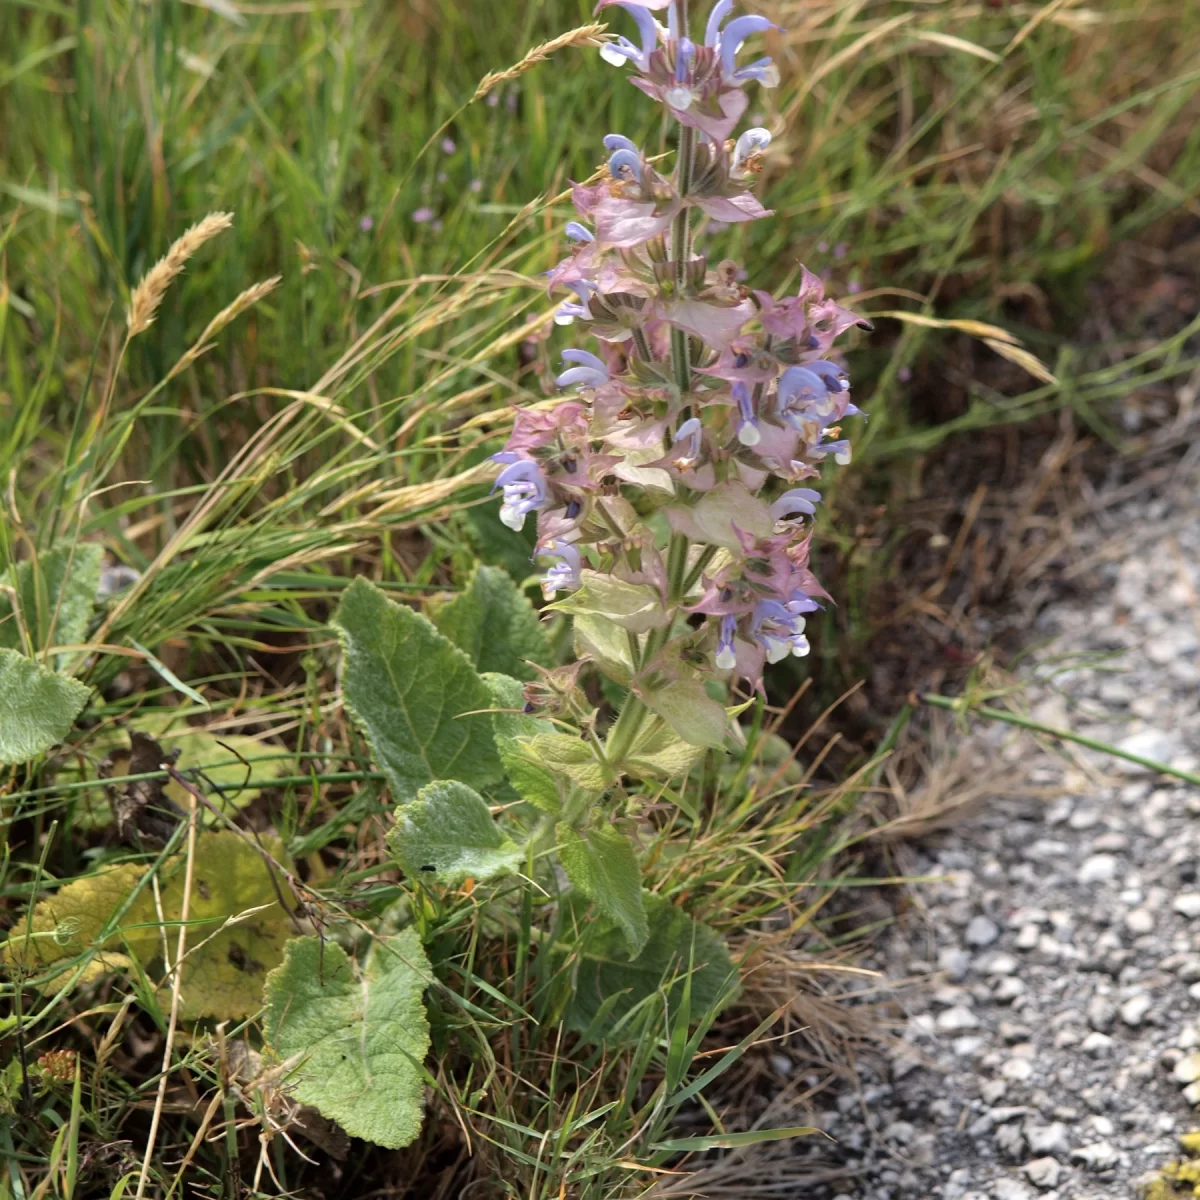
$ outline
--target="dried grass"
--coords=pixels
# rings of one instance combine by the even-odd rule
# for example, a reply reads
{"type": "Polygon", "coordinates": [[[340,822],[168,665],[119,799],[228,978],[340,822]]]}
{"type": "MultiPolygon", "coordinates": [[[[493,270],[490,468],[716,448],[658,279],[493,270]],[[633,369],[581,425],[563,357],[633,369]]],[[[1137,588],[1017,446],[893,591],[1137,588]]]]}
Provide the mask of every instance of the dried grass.
{"type": "Polygon", "coordinates": [[[502,71],[488,73],[480,82],[471,98],[471,102],[481,99],[501,84],[517,79],[535,66],[560,50],[577,47],[599,47],[602,43],[602,36],[609,28],[603,23],[593,23],[573,29],[531,49],[514,65],[502,71]]]}
{"type": "Polygon", "coordinates": [[[166,291],[182,271],[188,261],[204,243],[232,226],[234,214],[227,212],[213,212],[192,226],[171,245],[167,252],[142,278],[132,291],[127,318],[128,336],[133,337],[146,331],[153,322],[166,291]]]}

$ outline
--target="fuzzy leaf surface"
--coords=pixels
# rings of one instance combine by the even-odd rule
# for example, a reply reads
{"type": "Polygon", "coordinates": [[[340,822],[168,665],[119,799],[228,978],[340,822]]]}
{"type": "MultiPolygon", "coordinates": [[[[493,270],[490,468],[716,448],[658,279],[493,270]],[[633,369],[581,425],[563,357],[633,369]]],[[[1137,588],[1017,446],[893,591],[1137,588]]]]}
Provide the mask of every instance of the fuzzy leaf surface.
{"type": "Polygon", "coordinates": [[[299,1060],[288,1077],[287,1088],[300,1103],[310,1105],[352,1135],[394,1150],[408,1145],[418,1136],[421,1128],[424,1081],[421,1065],[430,1047],[429,1026],[422,995],[433,975],[416,931],[410,928],[376,943],[361,972],[336,942],[309,936],[288,941],[282,965],[270,973],[265,987],[265,1040],[283,1062],[299,1060]]]}
{"type": "Polygon", "coordinates": [[[58,674],[12,649],[0,648],[0,764],[14,764],[26,762],[64,740],[69,734],[75,719],[87,704],[91,690],[78,680],[58,674]]]}
{"type": "Polygon", "coordinates": [[[633,773],[665,778],[669,780],[685,775],[703,756],[705,747],[681,739],[669,726],[661,725],[639,738],[630,751],[623,765],[633,773]]]}
{"type": "Polygon", "coordinates": [[[561,810],[560,786],[553,773],[530,757],[525,748],[525,742],[540,735],[555,732],[552,723],[524,713],[524,694],[520,680],[496,673],[490,673],[482,676],[492,695],[495,711],[492,715],[495,742],[510,783],[523,798],[541,810],[554,814],[561,810]]]}
{"type": "MultiPolygon", "coordinates": [[[[84,641],[100,579],[103,549],[99,544],[60,542],[33,560],[24,560],[13,567],[7,578],[0,576],[0,581],[12,586],[16,593],[22,622],[36,652],[53,645],[77,645],[84,641]]],[[[24,650],[10,593],[0,591],[0,647],[24,650]]]]}
{"type": "Polygon", "coordinates": [[[507,572],[499,567],[479,565],[464,591],[440,608],[434,616],[434,622],[440,632],[466,653],[479,672],[496,672],[526,680],[535,678],[536,672],[530,664],[549,665],[551,660],[550,648],[535,610],[507,572]]]}
{"type": "Polygon", "coordinates": [[[527,751],[535,760],[553,773],[564,776],[585,789],[592,791],[601,791],[611,782],[602,764],[597,761],[590,745],[579,738],[568,734],[552,733],[542,733],[527,742],[527,751]]]}
{"type": "Polygon", "coordinates": [[[341,635],[345,658],[343,688],[346,703],[363,729],[400,802],[412,799],[423,786],[440,779],[455,779],[481,790],[501,779],[503,772],[492,734],[490,693],[466,655],[437,631],[426,618],[388,599],[382,591],[361,577],[348,588],[332,622],[341,635]]]}
{"type": "Polygon", "coordinates": [[[587,657],[595,661],[605,675],[619,683],[628,684],[635,673],[629,645],[629,631],[604,616],[590,613],[575,613],[573,620],[576,653],[579,658],[587,657]]]}
{"type": "Polygon", "coordinates": [[[639,694],[649,708],[664,719],[679,737],[690,744],[702,747],[719,747],[724,745],[728,719],[724,706],[712,699],[699,679],[676,679],[657,689],[639,689],[639,694]]]}
{"type": "Polygon", "coordinates": [[[458,781],[439,781],[422,788],[416,799],[396,809],[395,826],[388,836],[388,844],[410,877],[436,880],[447,885],[459,884],[468,877],[485,881],[518,869],[523,859],[523,849],[503,834],[482,797],[470,787],[458,781]]]}
{"type": "Polygon", "coordinates": [[[680,1003],[686,975],[691,974],[691,1011],[695,1016],[730,1003],[737,991],[737,973],[721,935],[655,893],[643,892],[642,897],[650,936],[633,960],[627,957],[625,936],[619,924],[610,918],[590,919],[577,902],[567,907],[564,915],[580,934],[580,959],[572,1001],[565,1018],[568,1027],[579,1032],[586,1031],[607,999],[618,996],[607,1014],[612,1023],[669,983],[666,993],[669,1013],[680,1003]]]}
{"type": "Polygon", "coordinates": [[[630,957],[636,956],[645,944],[649,935],[646,912],[642,901],[641,872],[632,841],[613,825],[600,825],[579,831],[564,823],[557,827],[559,857],[573,886],[590,898],[600,913],[621,932],[630,957]]]}
{"type": "Polygon", "coordinates": [[[582,585],[565,598],[547,606],[551,610],[564,612],[572,615],[583,614],[603,617],[624,629],[634,633],[642,633],[665,626],[671,620],[657,589],[647,584],[635,584],[585,568],[580,574],[582,585]]]}

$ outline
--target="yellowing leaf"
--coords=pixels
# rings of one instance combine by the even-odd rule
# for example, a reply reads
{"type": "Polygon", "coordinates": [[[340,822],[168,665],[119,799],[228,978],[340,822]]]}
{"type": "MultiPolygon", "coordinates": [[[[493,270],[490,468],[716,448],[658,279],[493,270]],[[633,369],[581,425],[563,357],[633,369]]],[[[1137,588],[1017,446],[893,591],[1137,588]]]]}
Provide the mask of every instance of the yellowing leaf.
{"type": "MultiPolygon", "coordinates": [[[[187,1021],[207,1016],[230,1019],[248,1016],[259,1010],[266,973],[280,961],[290,924],[277,899],[284,887],[255,847],[233,831],[203,834],[197,838],[185,958],[182,974],[180,1015],[187,1021]]],[[[6,961],[33,971],[93,953],[84,980],[124,965],[126,953],[154,979],[163,976],[163,931],[149,883],[133,894],[149,868],[139,864],[124,864],[69,883],[35,906],[27,936],[24,918],[19,920],[4,948],[6,961]]],[[[174,953],[184,891],[185,865],[183,856],[175,856],[160,869],[160,889],[168,950],[174,953]]],[[[284,851],[276,839],[263,839],[265,849],[280,861],[284,851]]]]}
{"type": "MultiPolygon", "coordinates": [[[[184,963],[180,1017],[189,1021],[208,1016],[231,1020],[252,1015],[262,1007],[262,990],[268,972],[278,965],[292,926],[278,899],[291,901],[284,882],[249,840],[230,829],[203,835],[198,839],[189,913],[188,953],[184,963]]],[[[184,881],[183,863],[179,861],[163,893],[163,906],[168,922],[178,921],[181,912],[184,881]]],[[[284,862],[285,854],[277,838],[262,838],[264,848],[277,861],[284,862]]]]}

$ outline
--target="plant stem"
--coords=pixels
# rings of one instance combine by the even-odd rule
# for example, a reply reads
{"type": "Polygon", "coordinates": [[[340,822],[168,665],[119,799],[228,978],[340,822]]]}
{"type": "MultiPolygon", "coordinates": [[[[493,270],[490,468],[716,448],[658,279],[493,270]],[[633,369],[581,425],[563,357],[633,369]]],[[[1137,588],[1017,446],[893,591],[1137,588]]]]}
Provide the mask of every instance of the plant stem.
{"type": "Polygon", "coordinates": [[[703,549],[696,562],[685,578],[681,595],[686,595],[698,581],[704,570],[716,555],[718,547],[710,545],[703,549]]]}
{"type": "Polygon", "coordinates": [[[641,700],[631,692],[616,721],[610,730],[606,742],[606,758],[615,771],[621,771],[623,759],[633,745],[645,717],[649,711],[641,700]]]}
{"type": "Polygon", "coordinates": [[[1043,723],[1021,715],[983,705],[972,706],[965,697],[954,698],[933,694],[921,694],[920,701],[930,706],[957,713],[972,713],[989,719],[998,720],[1034,732],[1042,733],[1060,740],[1077,744],[1136,764],[1158,773],[1178,778],[1194,785],[1200,786],[1200,774],[1174,768],[1167,764],[1123,750],[1113,745],[1043,723]]]}

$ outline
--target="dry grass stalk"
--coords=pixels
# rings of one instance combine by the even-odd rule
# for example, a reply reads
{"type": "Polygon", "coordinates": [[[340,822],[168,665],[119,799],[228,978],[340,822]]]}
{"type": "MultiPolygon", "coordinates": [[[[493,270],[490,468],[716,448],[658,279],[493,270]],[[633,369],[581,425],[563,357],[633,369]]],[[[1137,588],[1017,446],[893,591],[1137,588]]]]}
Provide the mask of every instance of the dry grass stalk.
{"type": "Polygon", "coordinates": [[[608,31],[605,23],[594,23],[576,28],[533,48],[517,63],[503,71],[488,73],[480,82],[470,102],[477,101],[501,84],[520,77],[539,63],[560,50],[575,47],[595,47],[601,45],[601,35],[608,31]]]}
{"type": "Polygon", "coordinates": [[[142,333],[152,324],[164,295],[172,282],[182,271],[186,263],[203,244],[232,225],[233,213],[216,212],[209,214],[190,228],[170,246],[167,252],[142,278],[132,292],[127,320],[129,338],[142,333]]]}
{"type": "Polygon", "coordinates": [[[210,346],[219,333],[240,315],[256,304],[280,284],[283,276],[275,276],[251,286],[238,295],[232,302],[214,316],[195,343],[189,348],[170,371],[168,378],[173,377],[199,358],[210,346]]]}
{"type": "Polygon", "coordinates": [[[182,981],[182,966],[185,955],[191,894],[194,874],[197,816],[195,796],[190,796],[185,873],[175,957],[169,968],[172,977],[171,1003],[160,1078],[135,1199],[140,1200],[144,1197],[163,1109],[167,1084],[171,1074],[171,1065],[178,1020],[182,981]]]}
{"type": "Polygon", "coordinates": [[[240,315],[256,304],[280,284],[282,277],[277,275],[253,285],[242,292],[210,321],[198,340],[200,345],[204,345],[219,334],[222,330],[240,315]]]}

